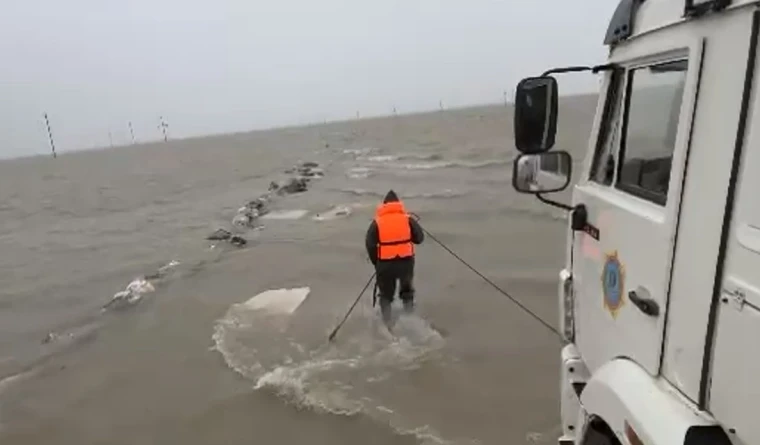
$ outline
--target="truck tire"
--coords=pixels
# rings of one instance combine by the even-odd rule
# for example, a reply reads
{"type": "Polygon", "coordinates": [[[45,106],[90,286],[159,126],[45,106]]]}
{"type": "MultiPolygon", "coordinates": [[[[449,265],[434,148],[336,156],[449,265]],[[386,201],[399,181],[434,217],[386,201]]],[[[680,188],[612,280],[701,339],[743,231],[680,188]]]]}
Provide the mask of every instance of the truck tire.
{"type": "Polygon", "coordinates": [[[582,444],[585,445],[622,445],[605,421],[597,417],[591,420],[585,434],[582,444]]]}

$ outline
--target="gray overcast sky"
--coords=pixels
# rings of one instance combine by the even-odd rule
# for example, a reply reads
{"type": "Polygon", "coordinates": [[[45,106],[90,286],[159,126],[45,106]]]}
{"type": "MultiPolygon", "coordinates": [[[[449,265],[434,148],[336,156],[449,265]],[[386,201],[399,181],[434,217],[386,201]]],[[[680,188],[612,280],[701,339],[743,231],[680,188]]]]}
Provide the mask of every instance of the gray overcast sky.
{"type": "MultiPolygon", "coordinates": [[[[395,104],[400,113],[437,108],[440,99],[449,107],[501,101],[503,90],[512,90],[518,79],[552,66],[594,63],[604,60],[603,34],[617,2],[613,0],[222,0],[0,0],[0,158],[49,152],[42,113],[48,111],[59,151],[109,145],[109,129],[116,144],[130,142],[127,122],[132,121],[138,141],[159,139],[158,118],[165,115],[173,138],[354,117],[357,110],[363,115],[389,114],[395,104]]],[[[597,81],[590,75],[569,75],[559,80],[563,93],[595,89],[597,81]]]]}

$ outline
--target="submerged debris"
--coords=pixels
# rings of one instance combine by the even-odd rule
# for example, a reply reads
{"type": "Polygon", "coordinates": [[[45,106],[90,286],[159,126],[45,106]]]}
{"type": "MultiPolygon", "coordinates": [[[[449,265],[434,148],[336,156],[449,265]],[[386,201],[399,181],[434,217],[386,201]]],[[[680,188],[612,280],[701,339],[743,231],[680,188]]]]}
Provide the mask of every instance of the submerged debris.
{"type": "Polygon", "coordinates": [[[304,177],[313,178],[320,178],[324,176],[324,173],[322,169],[318,168],[303,168],[298,170],[298,173],[304,177]]]}
{"type": "Polygon", "coordinates": [[[244,208],[255,211],[259,216],[263,216],[265,214],[269,212],[267,205],[271,197],[271,192],[269,192],[249,202],[244,206],[244,208]]]}
{"type": "Polygon", "coordinates": [[[208,240],[220,241],[223,240],[228,240],[232,235],[229,231],[220,228],[210,235],[205,238],[208,240]]]}
{"type": "Polygon", "coordinates": [[[297,166],[295,170],[301,177],[314,178],[319,178],[324,176],[324,171],[320,168],[318,163],[314,162],[304,162],[297,166]]]}
{"type": "Polygon", "coordinates": [[[152,283],[143,277],[134,280],[129,284],[125,290],[116,293],[109,302],[104,305],[102,309],[107,309],[115,305],[117,309],[127,306],[130,306],[140,301],[145,293],[155,292],[155,288],[152,283]]]}
{"type": "Polygon", "coordinates": [[[318,162],[308,161],[307,162],[303,162],[284,171],[289,174],[297,174],[302,177],[313,178],[319,178],[324,176],[324,171],[320,168],[318,162]]]}
{"type": "Polygon", "coordinates": [[[151,274],[145,276],[145,279],[149,280],[154,279],[158,279],[164,277],[170,270],[174,268],[180,264],[180,261],[172,260],[167,264],[158,269],[155,273],[151,274]]]}
{"type": "MultiPolygon", "coordinates": [[[[259,222],[260,218],[271,212],[269,207],[274,197],[307,192],[310,181],[324,176],[324,170],[320,168],[318,162],[309,161],[298,164],[286,172],[294,175],[281,184],[275,181],[270,182],[267,191],[258,197],[247,202],[238,210],[231,223],[231,231],[221,227],[205,238],[210,241],[225,241],[237,247],[246,246],[248,242],[243,236],[232,231],[259,229],[263,227],[259,222]]],[[[154,272],[133,280],[125,289],[114,294],[110,300],[101,307],[102,311],[113,309],[119,309],[132,306],[138,303],[144,295],[155,291],[154,281],[163,279],[180,262],[173,260],[154,272]]],[[[340,216],[348,216],[351,212],[350,208],[344,207],[335,207],[323,214],[317,214],[315,219],[329,219],[340,216]]],[[[44,344],[52,342],[63,336],[50,331],[42,340],[44,344]]]]}
{"type": "MultiPolygon", "coordinates": [[[[238,232],[261,228],[260,218],[270,212],[269,204],[274,196],[281,196],[306,192],[309,184],[312,179],[324,177],[324,172],[316,161],[302,162],[287,170],[286,173],[296,175],[281,183],[274,181],[270,182],[267,192],[248,202],[238,210],[231,223],[231,229],[238,232]]],[[[205,239],[215,241],[227,241],[236,246],[242,247],[248,243],[241,235],[234,235],[232,231],[223,228],[219,228],[205,239]]]]}
{"type": "Polygon", "coordinates": [[[41,344],[47,344],[65,337],[68,338],[72,338],[75,336],[74,335],[70,333],[63,335],[59,334],[55,332],[50,332],[42,339],[41,344]]]}
{"type": "MultiPolygon", "coordinates": [[[[115,293],[109,302],[102,306],[102,310],[110,309],[112,306],[116,309],[122,308],[136,304],[141,300],[144,294],[150,293],[155,291],[155,286],[152,280],[159,280],[167,276],[170,271],[180,265],[179,261],[173,260],[161,267],[155,272],[135,279],[127,286],[125,290],[115,293]]],[[[52,338],[46,341],[54,339],[52,338]]]]}
{"type": "Polygon", "coordinates": [[[239,246],[241,247],[246,245],[248,241],[244,238],[238,235],[232,235],[234,236],[230,237],[229,242],[234,245],[239,246]]]}
{"type": "Polygon", "coordinates": [[[304,192],[308,190],[307,182],[309,182],[304,178],[291,178],[286,184],[280,187],[277,191],[279,195],[300,193],[304,192]]]}
{"type": "Polygon", "coordinates": [[[251,228],[256,228],[257,226],[258,219],[260,215],[256,209],[252,209],[246,206],[244,206],[238,210],[237,215],[233,218],[232,223],[233,226],[244,229],[251,228]]]}

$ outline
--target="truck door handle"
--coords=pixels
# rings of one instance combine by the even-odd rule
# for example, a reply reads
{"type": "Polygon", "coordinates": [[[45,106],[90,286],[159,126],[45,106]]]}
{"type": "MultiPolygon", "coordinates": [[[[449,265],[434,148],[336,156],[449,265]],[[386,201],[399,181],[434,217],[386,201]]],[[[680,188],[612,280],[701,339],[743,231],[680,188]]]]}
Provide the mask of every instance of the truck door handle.
{"type": "Polygon", "coordinates": [[[647,315],[655,317],[659,316],[659,306],[657,302],[651,298],[649,298],[649,293],[643,288],[640,287],[635,290],[630,291],[628,294],[630,301],[640,310],[647,315]]]}

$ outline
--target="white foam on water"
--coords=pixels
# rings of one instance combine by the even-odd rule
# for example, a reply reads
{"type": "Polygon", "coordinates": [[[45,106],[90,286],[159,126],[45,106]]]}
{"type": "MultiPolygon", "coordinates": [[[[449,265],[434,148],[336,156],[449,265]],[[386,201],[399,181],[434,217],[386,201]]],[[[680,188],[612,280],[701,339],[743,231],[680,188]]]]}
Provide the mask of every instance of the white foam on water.
{"type": "Polygon", "coordinates": [[[255,310],[265,310],[271,312],[278,313],[291,314],[296,311],[306,298],[310,292],[310,287],[300,287],[302,288],[268,290],[257,295],[242,304],[246,309],[255,310]]]}
{"type": "Polygon", "coordinates": [[[365,147],[361,149],[345,149],[341,152],[344,154],[356,156],[365,155],[378,150],[377,148],[373,147],[365,147]]]}
{"type": "MultiPolygon", "coordinates": [[[[33,370],[26,371],[3,378],[0,382],[0,395],[1,395],[15,384],[21,383],[24,380],[34,375],[37,371],[37,369],[31,369],[33,370]]],[[[0,433],[5,429],[4,419],[0,418],[0,433]]]]}
{"type": "Polygon", "coordinates": [[[221,353],[229,367],[252,381],[255,390],[272,392],[289,404],[315,411],[339,415],[351,415],[362,414],[389,424],[401,434],[412,435],[427,444],[445,444],[430,426],[413,424],[414,416],[404,412],[403,406],[394,406],[393,400],[383,400],[383,391],[375,386],[385,384],[394,375],[416,367],[435,357],[445,344],[443,337],[423,320],[412,315],[402,315],[396,323],[392,337],[374,311],[359,311],[344,327],[335,343],[326,343],[314,350],[302,347],[306,342],[291,337],[287,321],[308,295],[307,288],[273,290],[262,293],[242,303],[232,305],[223,318],[217,321],[214,332],[215,349],[221,353]]]}
{"type": "Polygon", "coordinates": [[[441,160],[432,162],[410,163],[401,164],[399,167],[408,170],[427,170],[447,168],[463,168],[476,169],[499,166],[505,165],[511,162],[509,159],[495,159],[493,160],[489,160],[477,162],[473,161],[445,161],[441,160]]]}
{"type": "Polygon", "coordinates": [[[281,365],[259,377],[254,387],[259,390],[269,390],[296,406],[340,415],[365,414],[375,419],[387,422],[401,434],[411,434],[421,439],[425,443],[443,443],[429,426],[417,427],[410,429],[402,425],[411,421],[402,409],[392,406],[389,401],[373,400],[362,391],[369,389],[366,385],[381,384],[393,374],[418,367],[443,347],[443,338],[422,320],[414,317],[400,317],[394,329],[394,336],[389,335],[380,321],[373,318],[370,329],[365,326],[361,332],[344,332],[347,341],[316,351],[303,360],[281,365]],[[357,379],[364,382],[363,388],[351,383],[357,379]]]}
{"type": "Polygon", "coordinates": [[[346,176],[351,179],[365,179],[369,177],[372,169],[365,167],[357,167],[349,169],[346,173],[346,176]]]}
{"type": "Polygon", "coordinates": [[[155,292],[155,287],[151,282],[142,277],[140,277],[129,283],[125,290],[115,293],[107,304],[102,307],[102,311],[109,307],[118,308],[134,305],[138,303],[142,299],[145,294],[155,292]]]}
{"type": "MultiPolygon", "coordinates": [[[[401,199],[405,200],[410,199],[445,199],[465,196],[466,192],[450,189],[445,189],[438,192],[406,193],[402,194],[401,199]]],[[[386,195],[387,190],[382,191],[370,190],[359,188],[344,188],[337,191],[357,196],[373,196],[382,198],[386,195]]]]}
{"type": "Polygon", "coordinates": [[[290,403],[301,408],[307,408],[319,412],[342,415],[355,415],[362,411],[364,404],[361,400],[353,400],[346,392],[346,388],[342,388],[333,382],[321,382],[312,380],[314,376],[325,374],[334,369],[356,368],[355,359],[318,359],[308,360],[295,364],[279,366],[259,377],[254,385],[254,389],[259,390],[266,389],[273,392],[290,403]]]}
{"type": "Polygon", "coordinates": [[[263,219],[274,220],[296,220],[302,218],[310,212],[308,210],[298,209],[288,210],[272,211],[260,217],[263,219]]]}
{"type": "Polygon", "coordinates": [[[143,278],[139,278],[134,280],[127,286],[126,291],[135,294],[142,294],[154,292],[155,288],[152,283],[148,281],[143,278]]]}
{"type": "Polygon", "coordinates": [[[352,207],[344,205],[339,205],[333,207],[326,211],[315,214],[312,219],[316,221],[327,221],[350,216],[352,213],[352,207]]]}
{"type": "Polygon", "coordinates": [[[37,369],[31,369],[33,370],[25,371],[11,375],[0,380],[0,394],[15,384],[19,383],[25,379],[30,377],[34,375],[37,371],[37,369]]]}
{"type": "Polygon", "coordinates": [[[380,155],[376,156],[371,156],[367,158],[368,161],[373,162],[382,163],[391,162],[399,159],[399,156],[391,155],[380,155]]]}
{"type": "Polygon", "coordinates": [[[427,170],[443,168],[452,167],[457,165],[453,162],[443,161],[435,161],[433,162],[413,163],[409,163],[401,164],[400,167],[409,170],[427,170]]]}
{"type": "Polygon", "coordinates": [[[160,268],[159,268],[158,272],[160,273],[164,273],[169,270],[173,269],[181,264],[179,261],[175,260],[171,260],[170,262],[160,268]]]}

